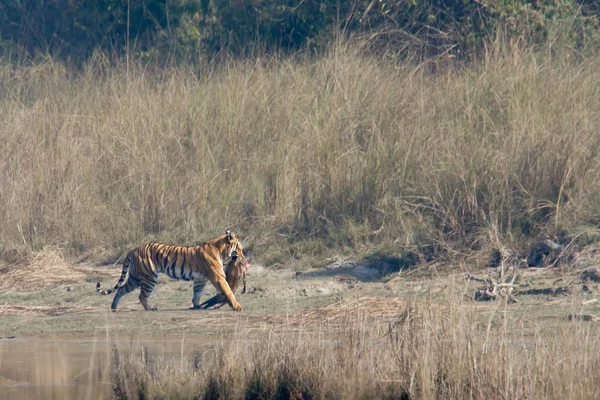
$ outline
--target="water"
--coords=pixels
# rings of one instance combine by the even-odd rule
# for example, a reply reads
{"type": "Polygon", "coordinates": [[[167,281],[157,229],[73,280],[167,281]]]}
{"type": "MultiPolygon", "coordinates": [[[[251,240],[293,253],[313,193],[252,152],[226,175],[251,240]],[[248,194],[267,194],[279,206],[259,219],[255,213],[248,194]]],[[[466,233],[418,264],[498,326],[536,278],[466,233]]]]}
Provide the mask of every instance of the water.
{"type": "Polygon", "coordinates": [[[118,351],[121,356],[133,354],[140,355],[142,347],[146,358],[150,364],[159,359],[193,361],[199,354],[215,345],[209,341],[155,340],[124,340],[120,341],[92,340],[48,340],[26,339],[0,339],[0,400],[47,399],[75,400],[84,399],[109,399],[113,395],[110,370],[113,351],[118,351]]]}

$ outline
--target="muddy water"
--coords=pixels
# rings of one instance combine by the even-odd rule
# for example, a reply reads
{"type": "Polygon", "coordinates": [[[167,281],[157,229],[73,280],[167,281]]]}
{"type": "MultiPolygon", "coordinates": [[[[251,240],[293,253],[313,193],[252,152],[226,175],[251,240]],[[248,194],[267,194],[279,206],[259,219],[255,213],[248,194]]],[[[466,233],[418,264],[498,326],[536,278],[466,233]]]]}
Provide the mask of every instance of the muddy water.
{"type": "Polygon", "coordinates": [[[180,360],[191,361],[213,345],[208,341],[154,340],[113,341],[89,340],[46,340],[24,339],[0,339],[0,400],[11,399],[63,399],[67,400],[92,399],[109,399],[113,395],[110,371],[112,355],[115,350],[121,356],[141,354],[142,348],[149,363],[159,360],[180,360]]]}

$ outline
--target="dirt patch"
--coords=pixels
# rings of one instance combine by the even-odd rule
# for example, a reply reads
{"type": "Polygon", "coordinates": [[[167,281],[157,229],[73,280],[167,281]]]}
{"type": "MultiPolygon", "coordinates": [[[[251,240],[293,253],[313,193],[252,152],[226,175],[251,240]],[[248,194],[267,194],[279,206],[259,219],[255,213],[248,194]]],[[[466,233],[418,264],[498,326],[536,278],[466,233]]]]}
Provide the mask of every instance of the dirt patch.
{"type": "Polygon", "coordinates": [[[263,288],[254,288],[250,290],[250,293],[259,293],[263,297],[288,298],[300,296],[306,297],[330,295],[340,293],[344,291],[347,285],[334,281],[324,281],[317,283],[308,283],[310,284],[303,283],[293,287],[292,286],[280,287],[275,289],[263,288]]]}
{"type": "Polygon", "coordinates": [[[391,268],[385,263],[381,263],[368,262],[352,259],[345,259],[341,260],[336,260],[326,265],[325,267],[308,271],[302,273],[298,278],[302,280],[315,279],[320,279],[337,276],[351,277],[363,282],[371,282],[380,280],[391,268]]]}
{"type": "Polygon", "coordinates": [[[350,315],[354,317],[361,315],[365,318],[393,319],[402,315],[406,310],[409,305],[409,301],[391,298],[366,296],[361,298],[334,303],[326,306],[313,308],[299,311],[290,314],[267,316],[268,321],[275,323],[281,321],[290,324],[324,323],[341,322],[350,315]]]}
{"type": "Polygon", "coordinates": [[[249,276],[256,277],[261,277],[269,274],[270,270],[269,272],[263,265],[253,263],[249,263],[248,271],[247,275],[249,276]]]}
{"type": "Polygon", "coordinates": [[[71,314],[75,312],[95,310],[100,310],[96,307],[63,307],[41,306],[27,306],[9,305],[8,304],[0,306],[0,314],[20,314],[43,313],[49,315],[62,315],[67,313],[71,314]]]}
{"type": "Polygon", "coordinates": [[[353,276],[362,281],[371,281],[380,279],[382,275],[381,271],[387,269],[387,264],[379,263],[380,264],[365,262],[360,260],[348,259],[343,260],[336,260],[323,268],[333,274],[345,274],[353,276]]]}
{"type": "MultiPolygon", "coordinates": [[[[394,321],[403,317],[407,311],[414,309],[414,302],[398,299],[373,296],[366,296],[350,300],[344,300],[325,306],[308,308],[291,312],[270,314],[260,313],[235,313],[228,311],[205,312],[198,314],[193,318],[186,318],[180,321],[171,321],[170,325],[180,331],[187,329],[197,330],[193,326],[219,328],[231,328],[242,322],[247,329],[253,330],[262,329],[266,326],[271,325],[281,328],[286,327],[293,329],[303,329],[310,325],[328,324],[330,326],[342,326],[350,319],[379,320],[394,321]]],[[[428,308],[433,306],[428,304],[428,308]]]]}

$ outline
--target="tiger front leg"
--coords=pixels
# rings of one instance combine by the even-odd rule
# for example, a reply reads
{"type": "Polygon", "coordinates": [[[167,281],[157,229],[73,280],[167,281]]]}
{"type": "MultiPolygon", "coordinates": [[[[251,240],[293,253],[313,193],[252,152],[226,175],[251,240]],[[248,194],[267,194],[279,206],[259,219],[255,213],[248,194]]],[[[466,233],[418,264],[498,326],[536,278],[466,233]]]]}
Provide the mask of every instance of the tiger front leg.
{"type": "Polygon", "coordinates": [[[213,273],[209,275],[209,279],[216,289],[224,295],[227,301],[234,311],[241,311],[244,307],[238,303],[225,278],[224,273],[219,274],[217,273],[213,273]]]}

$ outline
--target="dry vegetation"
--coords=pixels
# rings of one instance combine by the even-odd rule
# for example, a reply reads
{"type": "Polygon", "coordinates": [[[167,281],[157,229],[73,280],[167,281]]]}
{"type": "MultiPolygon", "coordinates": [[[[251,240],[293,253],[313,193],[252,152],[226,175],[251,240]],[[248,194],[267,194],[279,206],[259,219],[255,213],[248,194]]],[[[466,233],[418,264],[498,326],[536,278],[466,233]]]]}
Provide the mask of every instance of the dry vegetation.
{"type": "MultiPolygon", "coordinates": [[[[3,292],[14,291],[32,292],[47,287],[65,286],[81,282],[91,272],[90,268],[75,267],[65,259],[60,249],[51,247],[46,248],[42,251],[28,256],[12,264],[8,267],[0,269],[0,288],[3,292]]],[[[116,271],[111,271],[114,276],[116,271]]]]}
{"type": "Polygon", "coordinates": [[[394,243],[404,249],[454,250],[486,248],[565,228],[574,229],[597,219],[599,187],[598,162],[600,107],[600,59],[593,57],[577,62],[552,59],[525,49],[498,47],[484,59],[468,68],[444,68],[434,72],[433,64],[403,65],[365,55],[352,47],[339,46],[320,59],[267,59],[250,62],[234,61],[220,67],[153,69],[111,63],[99,55],[82,71],[72,72],[51,61],[29,66],[3,65],[0,70],[0,153],[0,209],[2,254],[24,254],[53,243],[72,255],[103,249],[116,253],[152,237],[174,243],[198,243],[231,225],[260,250],[256,255],[266,263],[348,249],[357,250],[394,243]]]}
{"type": "Polygon", "coordinates": [[[486,316],[455,297],[444,307],[411,304],[396,308],[396,319],[375,321],[370,315],[370,302],[363,307],[353,304],[337,315],[339,325],[326,323],[317,328],[313,326],[292,330],[276,325],[265,325],[257,334],[262,340],[254,342],[242,325],[238,326],[234,338],[227,337],[213,352],[204,353],[193,362],[165,361],[149,365],[142,354],[130,358],[116,357],[114,374],[115,392],[118,398],[181,398],[312,399],[419,398],[466,399],[563,398],[594,399],[599,397],[600,363],[597,331],[582,322],[566,323],[555,331],[545,332],[527,319],[514,319],[506,308],[499,306],[486,316]]]}
{"type": "MultiPolygon", "coordinates": [[[[382,60],[341,45],[320,58],[273,58],[185,68],[146,68],[133,64],[127,67],[97,55],[82,71],[72,72],[51,60],[30,66],[0,66],[0,232],[0,257],[15,263],[0,272],[29,291],[37,288],[35,278],[57,279],[53,284],[87,279],[64,262],[65,255],[117,254],[150,238],[178,244],[199,242],[231,227],[253,248],[256,259],[265,266],[286,260],[353,251],[362,255],[376,248],[400,253],[415,249],[427,255],[453,254],[523,245],[541,233],[582,238],[581,232],[595,232],[600,210],[600,134],[600,56],[576,61],[552,58],[527,49],[497,45],[486,57],[468,67],[439,67],[433,62],[415,65],[382,60]],[[27,258],[51,244],[63,250],[43,252],[49,259],[27,258]]],[[[261,315],[260,327],[235,325],[236,333],[194,365],[166,362],[149,366],[143,358],[124,359],[115,355],[115,394],[128,398],[439,398],[451,399],[562,398],[592,399],[600,397],[600,347],[593,321],[574,320],[550,331],[525,318],[508,318],[503,304],[484,315],[471,301],[456,295],[444,305],[387,301],[386,308],[374,300],[326,307],[290,317],[261,315]],[[248,334],[269,339],[247,343],[248,334]],[[319,323],[306,324],[305,318],[320,318],[319,323]]],[[[27,311],[6,303],[6,311],[27,311]]],[[[223,322],[220,313],[207,316],[223,322]]],[[[91,311],[99,300],[90,297],[91,311]]]]}

